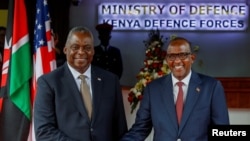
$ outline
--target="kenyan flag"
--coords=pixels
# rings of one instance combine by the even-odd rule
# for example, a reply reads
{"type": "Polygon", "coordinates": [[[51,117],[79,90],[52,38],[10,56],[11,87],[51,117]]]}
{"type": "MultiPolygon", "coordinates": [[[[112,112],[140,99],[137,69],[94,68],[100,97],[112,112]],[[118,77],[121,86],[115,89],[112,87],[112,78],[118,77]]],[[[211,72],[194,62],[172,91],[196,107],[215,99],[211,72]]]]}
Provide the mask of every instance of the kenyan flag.
{"type": "Polygon", "coordinates": [[[30,90],[30,80],[32,76],[31,48],[29,42],[28,26],[26,10],[25,4],[24,0],[9,0],[8,21],[7,31],[4,51],[2,72],[0,106],[0,141],[27,141],[28,136],[30,127],[31,113],[30,90]]]}

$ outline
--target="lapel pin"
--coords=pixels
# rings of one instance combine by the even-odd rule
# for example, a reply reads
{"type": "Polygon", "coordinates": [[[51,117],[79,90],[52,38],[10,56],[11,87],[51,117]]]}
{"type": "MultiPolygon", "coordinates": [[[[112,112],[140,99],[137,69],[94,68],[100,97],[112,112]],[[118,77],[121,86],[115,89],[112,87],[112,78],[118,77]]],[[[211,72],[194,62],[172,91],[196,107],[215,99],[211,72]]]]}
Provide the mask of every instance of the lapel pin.
{"type": "Polygon", "coordinates": [[[98,77],[97,80],[100,81],[101,81],[101,78],[98,77]]]}
{"type": "Polygon", "coordinates": [[[198,87],[197,86],[196,91],[199,93],[200,92],[200,88],[198,87]]]}

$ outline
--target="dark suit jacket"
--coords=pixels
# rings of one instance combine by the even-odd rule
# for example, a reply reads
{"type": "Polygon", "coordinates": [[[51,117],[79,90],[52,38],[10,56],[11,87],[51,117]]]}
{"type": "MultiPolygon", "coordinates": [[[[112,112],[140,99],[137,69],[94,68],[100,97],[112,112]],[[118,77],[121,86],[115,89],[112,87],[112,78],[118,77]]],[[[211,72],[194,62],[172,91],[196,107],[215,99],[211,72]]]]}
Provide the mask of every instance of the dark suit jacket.
{"type": "Polygon", "coordinates": [[[117,76],[111,73],[96,67],[92,66],[91,73],[92,76],[93,114],[91,122],[88,117],[78,89],[74,79],[66,63],[65,64],[52,72],[48,74],[44,75],[39,78],[37,83],[38,85],[34,111],[34,124],[37,141],[116,141],[127,131],[127,127],[122,96],[121,89],[117,76]]]}
{"type": "Polygon", "coordinates": [[[181,139],[181,141],[208,141],[208,126],[215,124],[229,124],[229,117],[223,88],[220,82],[210,77],[198,74],[193,71],[191,77],[189,85],[185,104],[181,122],[180,127],[178,127],[177,118],[175,109],[175,105],[173,95],[173,87],[171,75],[168,75],[151,82],[146,88],[144,92],[144,96],[141,102],[139,110],[138,110],[135,123],[128,133],[124,137],[121,141],[143,141],[147,136],[150,133],[152,126],[154,130],[154,141],[176,141],[177,139],[181,139]]]}
{"type": "Polygon", "coordinates": [[[120,79],[122,75],[123,69],[123,64],[121,54],[119,49],[115,47],[111,46],[110,45],[107,51],[104,51],[102,47],[100,45],[93,48],[95,49],[95,53],[93,59],[92,64],[96,66],[100,67],[117,75],[119,78],[120,79]]]}

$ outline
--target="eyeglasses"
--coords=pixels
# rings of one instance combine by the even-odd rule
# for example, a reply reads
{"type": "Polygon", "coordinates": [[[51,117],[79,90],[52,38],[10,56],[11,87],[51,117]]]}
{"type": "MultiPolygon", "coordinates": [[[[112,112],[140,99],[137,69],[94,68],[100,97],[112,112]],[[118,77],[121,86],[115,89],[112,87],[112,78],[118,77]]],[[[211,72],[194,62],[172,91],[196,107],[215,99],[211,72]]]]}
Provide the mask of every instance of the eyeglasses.
{"type": "Polygon", "coordinates": [[[183,60],[187,58],[189,54],[190,55],[192,53],[189,52],[184,53],[172,54],[167,54],[167,59],[171,61],[174,61],[177,57],[181,60],[183,60]]]}

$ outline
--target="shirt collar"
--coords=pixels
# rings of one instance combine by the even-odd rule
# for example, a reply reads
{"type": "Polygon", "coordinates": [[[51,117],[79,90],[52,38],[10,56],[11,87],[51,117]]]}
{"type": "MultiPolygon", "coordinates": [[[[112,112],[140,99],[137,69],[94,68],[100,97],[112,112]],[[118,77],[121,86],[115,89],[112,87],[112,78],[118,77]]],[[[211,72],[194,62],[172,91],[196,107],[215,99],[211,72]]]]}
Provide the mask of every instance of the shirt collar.
{"type": "MultiPolygon", "coordinates": [[[[192,70],[190,70],[189,74],[183,79],[180,81],[182,82],[187,86],[189,83],[191,76],[192,70]]],[[[175,86],[178,81],[179,83],[179,80],[174,77],[173,74],[171,74],[172,78],[173,86],[175,86]]]]}
{"type": "MultiPolygon", "coordinates": [[[[100,45],[103,50],[105,50],[105,46],[101,45],[100,45]]],[[[106,49],[108,49],[110,45],[107,45],[106,49]]]]}
{"type": "Polygon", "coordinates": [[[79,75],[83,75],[88,76],[86,77],[90,79],[91,77],[91,64],[86,71],[82,74],[77,71],[67,63],[68,66],[72,74],[75,79],[78,79],[79,75]]]}

